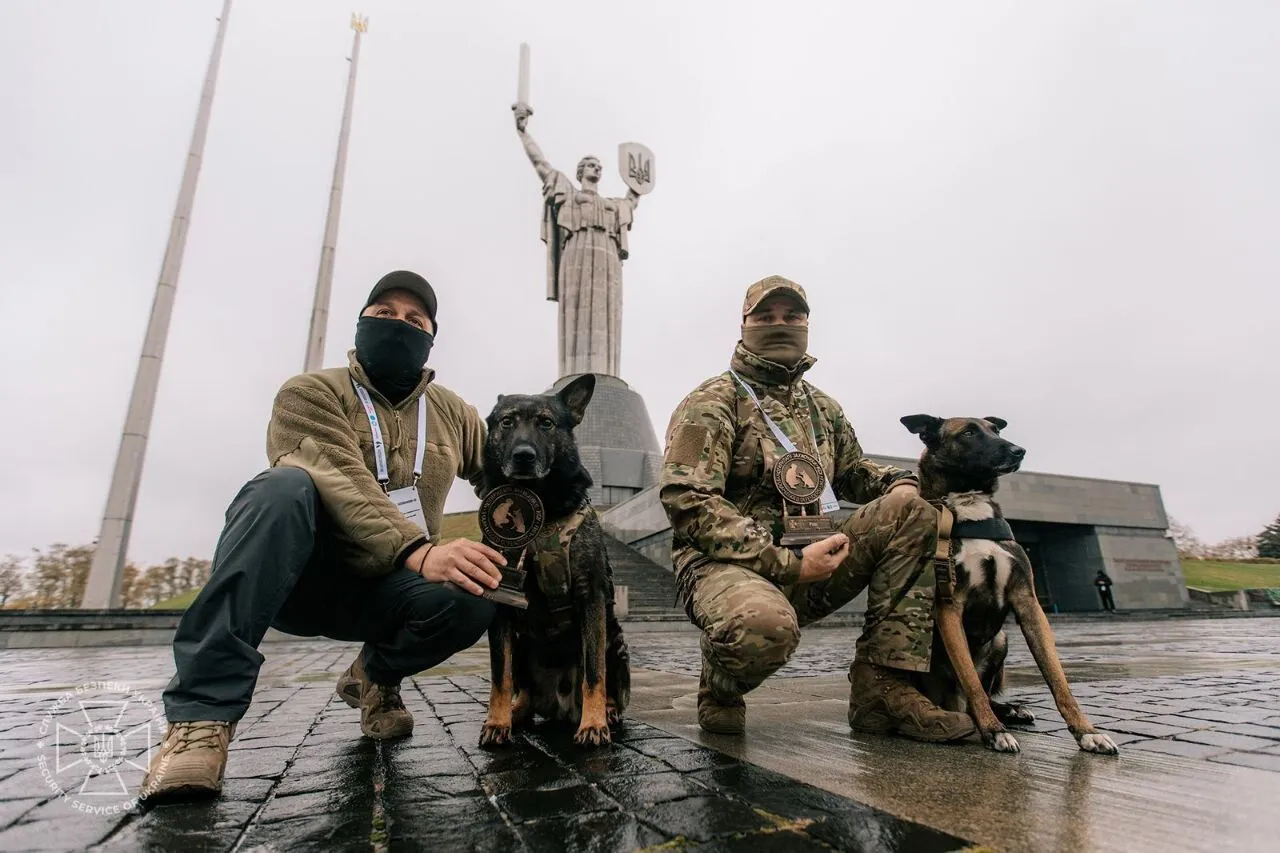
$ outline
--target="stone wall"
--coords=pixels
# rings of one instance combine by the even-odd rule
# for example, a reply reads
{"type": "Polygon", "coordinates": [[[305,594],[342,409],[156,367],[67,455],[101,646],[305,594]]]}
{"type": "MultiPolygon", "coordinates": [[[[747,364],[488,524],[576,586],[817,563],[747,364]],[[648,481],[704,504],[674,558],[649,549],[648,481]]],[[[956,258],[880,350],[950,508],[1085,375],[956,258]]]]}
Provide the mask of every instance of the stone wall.
{"type": "MultiPolygon", "coordinates": [[[[1005,516],[1010,519],[1088,525],[1147,528],[1165,530],[1168,524],[1159,489],[1156,485],[1031,472],[1020,472],[1001,478],[997,499],[1005,516]]],[[[916,470],[916,460],[901,457],[871,456],[876,462],[916,470]]]]}
{"type": "MultiPolygon", "coordinates": [[[[1121,610],[1189,607],[1189,598],[1172,541],[1163,536],[1167,522],[1158,486],[1153,485],[1035,473],[1019,473],[1002,478],[998,499],[1019,540],[1025,542],[1033,556],[1039,590],[1059,612],[1099,611],[1102,604],[1092,580],[1101,567],[1113,578],[1116,604],[1121,610]]],[[[602,513],[602,522],[608,532],[660,564],[670,567],[671,530],[654,485],[602,513]]],[[[914,467],[914,460],[892,457],[872,457],[877,461],[904,467],[914,467]]],[[[860,612],[866,607],[863,595],[840,611],[860,612]]]]}
{"type": "Polygon", "coordinates": [[[672,565],[672,553],[673,531],[669,528],[665,530],[628,543],[631,547],[659,565],[669,569],[672,565]]]}
{"type": "MultiPolygon", "coordinates": [[[[665,531],[669,542],[671,534],[670,524],[658,496],[658,489],[656,485],[646,489],[624,503],[611,506],[601,514],[602,522],[608,532],[625,543],[635,546],[635,542],[665,531]]],[[[669,561],[659,561],[669,565],[669,561]]]]}
{"type": "Polygon", "coordinates": [[[1117,609],[1174,608],[1187,606],[1191,602],[1173,541],[1154,532],[1129,528],[1098,527],[1097,538],[1106,571],[1114,582],[1113,593],[1117,609]]]}
{"type": "MultiPolygon", "coordinates": [[[[595,392],[582,421],[574,431],[583,464],[592,476],[593,484],[588,496],[596,506],[603,507],[623,502],[657,482],[662,457],[660,446],[642,397],[622,380],[611,376],[597,375],[595,392]]],[[[575,377],[564,377],[556,382],[549,393],[557,392],[575,377]]]]}

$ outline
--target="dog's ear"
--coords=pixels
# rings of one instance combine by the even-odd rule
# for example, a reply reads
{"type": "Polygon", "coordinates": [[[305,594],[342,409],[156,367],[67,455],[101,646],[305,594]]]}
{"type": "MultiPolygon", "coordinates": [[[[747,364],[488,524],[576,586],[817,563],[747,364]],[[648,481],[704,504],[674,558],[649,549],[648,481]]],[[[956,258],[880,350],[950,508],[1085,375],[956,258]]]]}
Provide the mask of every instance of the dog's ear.
{"type": "Polygon", "coordinates": [[[997,434],[1007,426],[1007,421],[997,417],[988,416],[983,418],[983,420],[991,424],[997,434]]]}
{"type": "Polygon", "coordinates": [[[574,426],[578,425],[584,417],[585,410],[593,395],[596,383],[596,378],[594,374],[584,374],[564,387],[557,395],[559,399],[571,413],[574,426]]]}
{"type": "Polygon", "coordinates": [[[943,419],[934,416],[923,414],[917,414],[903,417],[899,420],[910,432],[920,437],[923,443],[928,447],[935,447],[940,440],[940,429],[943,423],[943,419]]]}

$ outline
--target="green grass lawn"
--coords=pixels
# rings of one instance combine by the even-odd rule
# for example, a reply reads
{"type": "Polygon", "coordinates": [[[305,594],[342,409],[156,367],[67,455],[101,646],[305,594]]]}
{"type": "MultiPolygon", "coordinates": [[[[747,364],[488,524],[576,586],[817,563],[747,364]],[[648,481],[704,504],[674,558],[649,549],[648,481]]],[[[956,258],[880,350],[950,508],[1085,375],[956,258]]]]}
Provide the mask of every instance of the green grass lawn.
{"type": "MultiPolygon", "coordinates": [[[[447,541],[462,537],[478,541],[481,537],[476,511],[470,512],[447,514],[442,518],[441,541],[447,541]]],[[[158,603],[149,608],[159,610],[185,610],[193,601],[200,590],[197,589],[158,603]]]]}
{"type": "Polygon", "coordinates": [[[185,610],[194,600],[200,590],[194,589],[173,598],[155,604],[149,609],[162,610],[185,610]]]}
{"type": "Polygon", "coordinates": [[[1181,564],[1187,586],[1212,591],[1226,591],[1253,588],[1280,587],[1280,564],[1259,564],[1239,563],[1205,560],[1182,560],[1181,564]]]}
{"type": "Polygon", "coordinates": [[[458,538],[466,538],[478,541],[481,537],[476,511],[447,514],[443,516],[440,534],[441,541],[447,541],[458,538]]]}

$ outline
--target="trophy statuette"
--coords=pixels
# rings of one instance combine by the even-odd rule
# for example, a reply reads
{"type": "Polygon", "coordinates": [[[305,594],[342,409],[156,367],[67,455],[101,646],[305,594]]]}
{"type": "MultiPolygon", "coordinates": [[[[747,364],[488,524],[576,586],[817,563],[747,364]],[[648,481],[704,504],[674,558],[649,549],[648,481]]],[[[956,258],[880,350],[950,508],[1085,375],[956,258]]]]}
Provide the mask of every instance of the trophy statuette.
{"type": "Polygon", "coordinates": [[[524,592],[526,575],[523,565],[530,546],[540,533],[544,523],[544,507],[539,497],[528,489],[512,485],[504,485],[493,490],[484,498],[478,512],[483,542],[493,548],[502,552],[509,564],[501,569],[502,578],[497,589],[485,589],[481,596],[497,603],[527,610],[528,602],[524,592]]]}
{"type": "Polygon", "coordinates": [[[821,512],[821,497],[826,481],[819,461],[810,454],[796,451],[781,456],[774,464],[773,473],[774,484],[783,501],[783,532],[778,545],[789,548],[800,548],[833,535],[837,531],[832,518],[821,512]]]}

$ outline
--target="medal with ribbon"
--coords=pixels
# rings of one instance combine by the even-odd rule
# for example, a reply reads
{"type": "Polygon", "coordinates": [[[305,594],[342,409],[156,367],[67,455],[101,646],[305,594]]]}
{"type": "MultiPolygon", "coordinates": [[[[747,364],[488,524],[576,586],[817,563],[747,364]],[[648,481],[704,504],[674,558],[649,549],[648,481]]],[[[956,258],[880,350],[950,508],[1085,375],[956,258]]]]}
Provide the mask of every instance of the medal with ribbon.
{"type": "MultiPolygon", "coordinates": [[[[784,547],[801,547],[828,537],[836,532],[834,521],[828,514],[839,509],[839,503],[817,456],[801,451],[767,413],[754,391],[732,368],[730,373],[753,402],[779,444],[786,452],[775,461],[773,469],[774,486],[783,500],[783,532],[778,544],[784,547]]],[[[815,451],[817,450],[817,439],[813,421],[816,417],[816,403],[807,390],[810,409],[810,433],[815,451]]]]}

